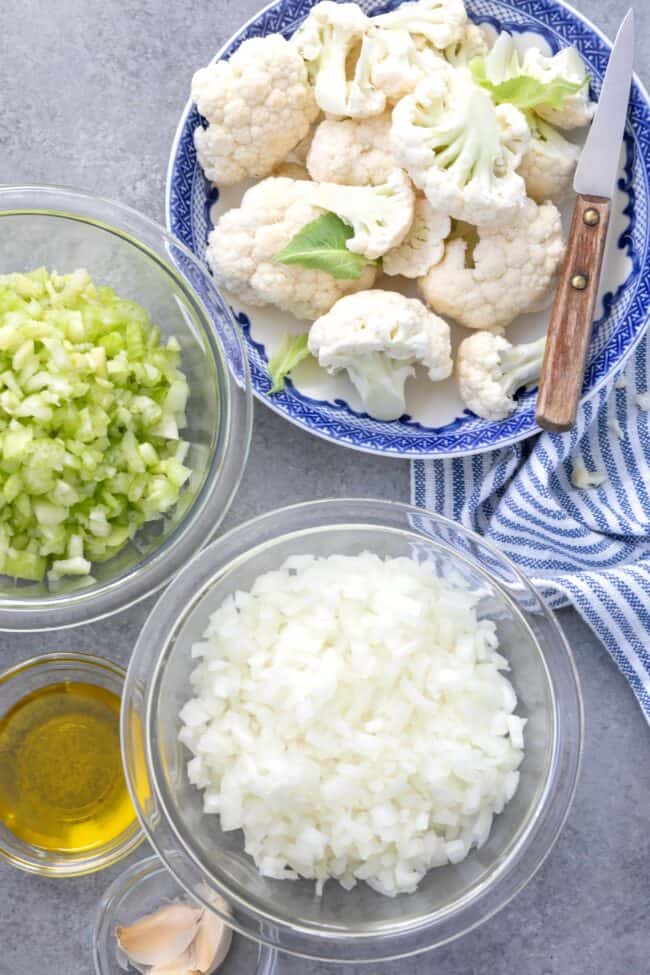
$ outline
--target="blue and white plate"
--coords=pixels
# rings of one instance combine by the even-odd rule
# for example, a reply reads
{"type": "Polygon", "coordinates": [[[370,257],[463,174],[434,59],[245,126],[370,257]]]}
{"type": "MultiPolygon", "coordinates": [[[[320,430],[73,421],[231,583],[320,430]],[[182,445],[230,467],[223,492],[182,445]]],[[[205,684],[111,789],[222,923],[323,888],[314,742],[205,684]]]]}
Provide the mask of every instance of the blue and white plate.
{"type": "MultiPolygon", "coordinates": [[[[536,433],[534,389],[522,394],[514,414],[500,422],[482,420],[463,408],[453,379],[432,385],[423,375],[407,381],[407,415],[392,422],[376,421],[363,412],[352,385],[342,376],[330,377],[309,360],[298,367],[282,393],[271,396],[267,363],[287,329],[300,333],[307,326],[273,309],[249,308],[232,296],[233,309],[244,333],[254,391],[257,397],[294,424],[325,439],[363,451],[401,457],[444,457],[466,455],[510,444],[536,433]]],[[[617,190],[613,203],[612,224],[583,393],[590,396],[618,369],[641,336],[647,321],[650,296],[650,249],[648,241],[650,154],[650,103],[642,85],[634,81],[617,190]]],[[[468,0],[470,18],[492,30],[509,30],[524,47],[534,42],[551,53],[568,44],[576,45],[589,68],[594,98],[598,95],[612,45],[596,28],[571,8],[552,0],[468,0]]],[[[167,182],[167,218],[170,229],[195,253],[203,259],[208,232],[221,211],[239,204],[244,187],[227,188],[221,193],[204,179],[196,160],[192,134],[201,121],[195,106],[188,102],[172,148],[167,182]]],[[[217,58],[229,57],[243,40],[277,31],[290,37],[316,0],[277,0],[248,22],[217,54],[217,58]]],[[[527,341],[544,333],[549,312],[522,317],[507,330],[510,340],[527,341]]],[[[398,0],[366,0],[360,4],[372,15],[399,5],[398,0]]],[[[456,341],[464,330],[453,329],[456,341]]]]}

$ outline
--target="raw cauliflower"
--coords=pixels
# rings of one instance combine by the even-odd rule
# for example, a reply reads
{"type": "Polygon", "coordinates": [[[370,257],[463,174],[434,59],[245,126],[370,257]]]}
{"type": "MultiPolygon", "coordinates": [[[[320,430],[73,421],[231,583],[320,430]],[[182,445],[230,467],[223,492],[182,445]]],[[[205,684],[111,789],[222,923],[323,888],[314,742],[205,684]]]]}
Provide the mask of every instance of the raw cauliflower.
{"type": "Polygon", "coordinates": [[[530,149],[523,158],[517,171],[524,179],[528,196],[539,203],[549,200],[557,204],[561,204],[572,191],[573,179],[580,154],[580,147],[566,139],[551,125],[531,113],[528,118],[531,135],[530,149]]]}
{"type": "Polygon", "coordinates": [[[466,13],[463,0],[417,0],[417,2],[404,3],[388,13],[371,18],[371,27],[365,36],[372,85],[385,94],[388,102],[394,104],[414,90],[418,83],[435,69],[435,62],[441,58],[444,49],[461,41],[466,25],[466,13]]]}
{"type": "Polygon", "coordinates": [[[207,178],[221,185],[230,185],[251,177],[258,178],[267,176],[307,134],[311,124],[319,112],[304,63],[296,50],[278,33],[261,38],[252,38],[244,42],[228,61],[219,61],[197,71],[192,80],[192,96],[200,113],[209,123],[207,128],[196,128],[194,138],[199,162],[207,178]]]}
{"type": "Polygon", "coordinates": [[[397,162],[404,167],[417,187],[422,189],[434,208],[459,220],[486,226],[513,222],[525,199],[525,182],[515,171],[529,146],[530,134],[525,117],[519,110],[509,105],[494,106],[488,93],[474,83],[471,73],[465,68],[452,68],[441,59],[434,72],[417,86],[415,92],[398,102],[393,112],[391,147],[397,162]]]}
{"type": "Polygon", "coordinates": [[[438,50],[443,50],[460,39],[467,20],[467,16],[463,0],[415,0],[415,2],[402,3],[395,9],[372,18],[372,25],[389,31],[397,29],[405,31],[415,38],[420,38],[438,50]]]}
{"type": "Polygon", "coordinates": [[[463,28],[460,36],[445,48],[444,57],[449,63],[455,67],[468,66],[474,58],[483,57],[487,54],[489,49],[484,33],[478,25],[468,22],[463,28]]]}
{"type": "Polygon", "coordinates": [[[413,223],[404,241],[399,246],[388,251],[381,260],[384,273],[391,276],[400,275],[409,278],[417,278],[426,274],[430,268],[441,260],[445,251],[445,239],[449,236],[451,229],[451,220],[447,215],[435,211],[426,198],[418,198],[415,203],[413,223]]]}
{"type": "Polygon", "coordinates": [[[396,169],[390,174],[385,182],[377,186],[343,186],[331,183],[309,183],[305,190],[306,196],[312,204],[335,214],[353,228],[354,234],[346,243],[347,249],[354,253],[360,254],[371,260],[381,257],[390,249],[399,245],[405,238],[413,222],[415,195],[409,179],[402,170],[396,169]]]}
{"type": "Polygon", "coordinates": [[[551,202],[539,206],[531,200],[526,200],[515,222],[502,228],[476,228],[477,241],[472,249],[468,240],[460,236],[450,238],[446,245],[444,258],[418,281],[421,292],[430,307],[439,314],[447,315],[468,328],[481,329],[498,329],[507,326],[519,315],[546,307],[552,296],[551,283],[564,254],[564,246],[560,213],[551,202]]]}
{"type": "MultiPolygon", "coordinates": [[[[536,47],[530,47],[521,56],[513,38],[508,32],[501,32],[487,55],[478,59],[471,67],[475,75],[491,86],[497,86],[523,78],[533,78],[542,85],[534,102],[530,100],[531,92],[527,91],[527,107],[542,118],[563,129],[570,129],[583,127],[590,122],[596,107],[590,100],[586,68],[577,50],[573,47],[564,48],[552,56],[546,55],[536,47]],[[567,93],[555,103],[557,97],[556,82],[567,82],[571,85],[581,87],[573,93],[567,93]]],[[[509,100],[504,92],[503,101],[509,100]]]]}
{"type": "Polygon", "coordinates": [[[584,462],[581,458],[577,458],[573,461],[570,481],[573,487],[584,490],[603,485],[608,479],[607,473],[599,471],[591,471],[587,469],[584,462]]]}
{"type": "Polygon", "coordinates": [[[480,331],[465,339],[458,348],[456,369],[461,397],[466,406],[478,416],[491,420],[500,420],[512,413],[516,405],[513,397],[517,390],[532,383],[539,378],[544,354],[545,337],[528,344],[514,345],[502,336],[489,332],[480,331]]]}
{"type": "Polygon", "coordinates": [[[390,148],[391,112],[386,112],[380,115],[365,119],[324,119],[316,129],[307,158],[307,168],[313,180],[348,185],[382,184],[397,167],[390,148]]]}
{"type": "Polygon", "coordinates": [[[374,28],[366,36],[371,80],[376,89],[382,91],[390,104],[394,104],[407,94],[413,91],[419,82],[434,68],[434,64],[441,56],[439,51],[426,42],[424,38],[414,38],[407,30],[399,29],[385,30],[374,28]]]}
{"type": "Polygon", "coordinates": [[[404,387],[407,378],[414,374],[414,364],[419,363],[426,367],[430,380],[437,381],[447,378],[453,369],[449,325],[429,311],[420,300],[407,298],[396,292],[376,290],[362,292],[342,298],[323,316],[313,323],[309,336],[309,349],[322,367],[333,373],[345,370],[359,393],[365,410],[376,419],[389,420],[399,418],[406,410],[404,387]]]}
{"type": "Polygon", "coordinates": [[[559,78],[575,83],[584,83],[579,91],[564,98],[562,105],[558,107],[542,104],[535,106],[535,112],[542,118],[561,129],[575,129],[589,124],[597,107],[590,99],[585,65],[577,50],[572,46],[561,50],[550,58],[536,48],[530,48],[523,54],[522,73],[547,83],[559,78]]]}
{"type": "Polygon", "coordinates": [[[364,39],[371,22],[356,3],[339,3],[332,0],[323,0],[312,8],[307,18],[294,35],[291,43],[307,64],[309,75],[313,83],[316,102],[323,111],[339,116],[364,117],[381,114],[386,104],[385,94],[374,88],[370,77],[371,65],[369,48],[364,39]],[[350,62],[356,56],[356,63],[350,72],[350,62]]]}
{"type": "Polygon", "coordinates": [[[323,271],[273,262],[274,258],[304,226],[322,214],[322,210],[305,200],[305,182],[281,177],[270,177],[246,191],[239,208],[230,210],[221,217],[209,237],[206,257],[218,285],[245,303],[258,306],[271,304],[300,318],[313,320],[328,311],[342,295],[372,287],[376,272],[373,266],[366,267],[358,280],[338,280],[323,271]]]}

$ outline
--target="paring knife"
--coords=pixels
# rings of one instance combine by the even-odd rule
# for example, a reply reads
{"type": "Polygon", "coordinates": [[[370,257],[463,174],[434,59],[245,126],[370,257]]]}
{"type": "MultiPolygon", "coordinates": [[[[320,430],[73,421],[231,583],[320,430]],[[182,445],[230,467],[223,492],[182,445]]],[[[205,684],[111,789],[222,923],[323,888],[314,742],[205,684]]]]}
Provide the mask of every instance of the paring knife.
{"type": "Polygon", "coordinates": [[[573,426],[581,392],[605,245],[612,197],[614,193],[631,84],[634,46],[634,15],[630,8],[620,27],[610,55],[598,105],[574,178],[574,188],[577,194],[565,259],[562,268],[549,325],[536,408],[536,422],[545,429],[564,432],[573,426]]]}

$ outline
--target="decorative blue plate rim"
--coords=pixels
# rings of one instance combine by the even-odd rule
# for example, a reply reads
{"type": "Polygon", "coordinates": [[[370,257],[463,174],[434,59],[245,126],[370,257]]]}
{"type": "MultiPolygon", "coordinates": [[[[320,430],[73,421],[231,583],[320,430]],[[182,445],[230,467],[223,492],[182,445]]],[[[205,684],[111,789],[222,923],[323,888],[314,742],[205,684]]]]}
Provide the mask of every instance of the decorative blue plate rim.
{"type": "MultiPolygon", "coordinates": [[[[481,420],[467,411],[443,428],[426,427],[408,417],[386,423],[354,411],[343,401],[320,401],[302,394],[289,381],[284,392],[269,397],[270,382],[264,346],[253,340],[247,314],[232,309],[243,330],[255,396],[268,407],[297,426],[325,440],[363,452],[405,459],[464,456],[512,445],[540,432],[534,418],[536,390],[522,394],[517,410],[509,417],[496,423],[481,420]]],[[[594,325],[593,341],[597,346],[586,371],[582,402],[596,395],[614,371],[619,371],[642,337],[650,315],[650,250],[648,246],[648,212],[650,173],[650,96],[635,74],[625,137],[626,152],[625,175],[618,187],[629,196],[624,212],[630,220],[617,245],[632,259],[632,271],[613,293],[604,296],[604,314],[594,325]],[[607,337],[602,328],[611,314],[620,319],[607,337]],[[645,213],[638,213],[639,194],[635,187],[641,176],[645,213]]],[[[590,63],[598,88],[612,43],[589,19],[562,0],[468,0],[468,10],[478,22],[487,22],[516,31],[532,30],[544,36],[554,50],[562,40],[575,44],[590,63]],[[508,7],[509,19],[487,12],[508,7]]],[[[219,193],[203,178],[196,163],[192,134],[200,118],[190,98],[184,108],[172,144],[167,172],[165,204],[167,227],[202,260],[210,208],[219,193]],[[194,204],[198,183],[203,193],[201,247],[197,247],[194,204]]],[[[316,0],[274,0],[251,17],[220,49],[213,60],[230,55],[245,38],[276,31],[290,34],[316,0]]],[[[380,6],[391,9],[402,0],[389,0],[380,6]]],[[[372,2],[373,11],[381,5],[372,2]]]]}

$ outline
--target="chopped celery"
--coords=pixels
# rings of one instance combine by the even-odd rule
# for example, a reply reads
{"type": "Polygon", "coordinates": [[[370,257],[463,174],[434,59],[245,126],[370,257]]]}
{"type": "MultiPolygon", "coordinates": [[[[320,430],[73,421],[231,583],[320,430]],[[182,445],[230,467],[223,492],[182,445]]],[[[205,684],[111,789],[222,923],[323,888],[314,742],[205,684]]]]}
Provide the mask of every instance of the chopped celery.
{"type": "Polygon", "coordinates": [[[0,275],[0,573],[21,579],[54,583],[66,576],[89,576],[92,561],[106,561],[128,543],[144,523],[160,517],[176,505],[191,472],[184,464],[188,446],[180,437],[189,391],[186,379],[180,369],[180,345],[173,336],[164,343],[142,306],[118,297],[109,287],[96,287],[84,269],[64,276],[41,268],[29,273],[0,275]]]}

